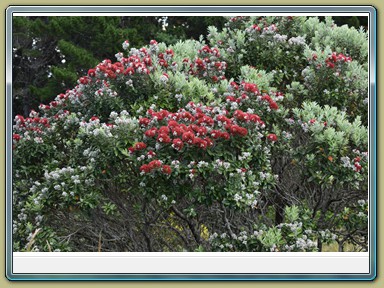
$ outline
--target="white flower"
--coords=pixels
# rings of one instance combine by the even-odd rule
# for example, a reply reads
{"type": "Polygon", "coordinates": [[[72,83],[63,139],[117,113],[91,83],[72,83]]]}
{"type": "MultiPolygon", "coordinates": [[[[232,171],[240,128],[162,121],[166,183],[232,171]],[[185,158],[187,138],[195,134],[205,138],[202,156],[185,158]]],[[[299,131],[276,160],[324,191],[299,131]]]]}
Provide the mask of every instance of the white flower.
{"type": "Polygon", "coordinates": [[[362,206],[367,202],[365,200],[361,199],[362,200],[358,200],[358,204],[361,206],[362,206]]]}
{"type": "Polygon", "coordinates": [[[242,199],[242,195],[241,197],[240,195],[236,193],[234,196],[234,200],[237,202],[238,202],[242,199]]]}
{"type": "Polygon", "coordinates": [[[303,45],[307,44],[305,42],[305,38],[301,36],[297,36],[299,37],[293,37],[288,40],[288,43],[291,45],[303,45]]]}
{"type": "Polygon", "coordinates": [[[357,216],[360,217],[365,217],[365,214],[363,212],[359,212],[357,216]]]}
{"type": "Polygon", "coordinates": [[[122,47],[124,50],[127,50],[129,46],[129,41],[127,40],[123,42],[122,47]]]}
{"type": "Polygon", "coordinates": [[[160,77],[160,81],[164,84],[168,82],[169,80],[169,78],[165,75],[161,75],[160,77]]]}

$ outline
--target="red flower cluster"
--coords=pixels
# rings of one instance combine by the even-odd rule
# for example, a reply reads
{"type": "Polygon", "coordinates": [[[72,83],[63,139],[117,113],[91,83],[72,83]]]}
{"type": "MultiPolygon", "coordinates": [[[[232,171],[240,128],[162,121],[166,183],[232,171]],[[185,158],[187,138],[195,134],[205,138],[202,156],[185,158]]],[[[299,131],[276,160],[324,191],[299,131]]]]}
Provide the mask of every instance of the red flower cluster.
{"type": "Polygon", "coordinates": [[[140,168],[140,172],[149,173],[157,169],[159,169],[165,174],[166,174],[170,175],[172,172],[172,170],[170,166],[168,165],[163,165],[161,161],[159,160],[154,160],[147,164],[143,164],[140,168]]]}
{"type": "Polygon", "coordinates": [[[226,125],[226,129],[231,132],[232,135],[236,135],[241,136],[243,137],[247,135],[248,131],[246,128],[238,126],[239,125],[226,125]]]}
{"type": "Polygon", "coordinates": [[[267,101],[269,103],[269,107],[273,110],[277,110],[279,108],[276,102],[268,95],[264,95],[263,97],[262,95],[262,100],[267,101]]]}
{"type": "Polygon", "coordinates": [[[257,94],[259,93],[258,87],[257,85],[252,83],[248,83],[243,81],[242,83],[241,83],[244,90],[246,92],[257,94]]]}
{"type": "MultiPolygon", "coordinates": [[[[229,102],[233,102],[240,103],[244,101],[254,97],[255,96],[261,96],[261,94],[256,84],[252,83],[245,82],[243,81],[240,86],[236,83],[231,81],[230,85],[234,91],[239,91],[240,96],[238,98],[234,95],[230,95],[226,96],[226,101],[229,102]]],[[[279,108],[276,102],[268,95],[266,94],[261,97],[261,100],[265,101],[269,103],[269,107],[273,110],[277,110],[279,108]]],[[[276,96],[283,96],[283,93],[279,92],[275,92],[276,96]]]]}
{"type": "Polygon", "coordinates": [[[269,134],[267,137],[267,139],[273,142],[276,142],[278,139],[276,134],[269,134]]]}
{"type": "Polygon", "coordinates": [[[326,66],[331,69],[335,67],[335,63],[340,62],[351,62],[352,60],[352,58],[346,56],[341,53],[337,54],[336,52],[333,52],[332,55],[325,60],[326,66]]]}
{"type": "Polygon", "coordinates": [[[359,157],[355,157],[353,161],[354,161],[354,165],[356,173],[357,172],[361,172],[359,171],[363,168],[362,167],[359,162],[361,161],[361,158],[359,157]]]}
{"type": "MultiPolygon", "coordinates": [[[[125,61],[112,63],[110,59],[106,59],[96,66],[95,70],[106,78],[114,79],[118,76],[117,75],[125,73],[125,71],[123,63],[127,63],[129,61],[127,60],[125,61]]],[[[90,69],[88,72],[88,76],[95,75],[95,71],[92,70],[94,69],[90,69]]],[[[133,62],[134,62],[134,59],[129,59],[133,62]]]]}
{"type": "Polygon", "coordinates": [[[215,47],[211,48],[207,45],[198,50],[199,57],[198,57],[192,61],[186,57],[183,61],[184,66],[187,70],[188,74],[193,75],[200,77],[205,77],[209,76],[214,82],[225,79],[225,71],[227,67],[227,63],[220,60],[220,53],[219,49],[215,47]]]}
{"type": "Polygon", "coordinates": [[[38,117],[38,113],[36,113],[33,109],[31,113],[32,114],[34,114],[34,117],[30,117],[26,118],[20,115],[15,115],[16,128],[21,128],[32,131],[37,131],[35,132],[41,133],[43,128],[48,128],[50,127],[50,123],[48,119],[49,118],[42,117],[38,117]]]}
{"type": "Polygon", "coordinates": [[[248,129],[244,127],[239,126],[239,122],[264,124],[258,115],[244,112],[240,110],[235,111],[232,118],[227,118],[228,112],[224,110],[217,115],[213,112],[214,108],[209,106],[200,107],[191,101],[188,105],[192,112],[182,109],[175,113],[172,113],[166,110],[156,112],[151,109],[147,111],[148,118],[144,117],[139,119],[139,123],[143,128],[147,127],[143,134],[148,138],[155,138],[158,143],[166,144],[171,143],[171,147],[180,152],[186,145],[194,146],[202,149],[206,149],[214,145],[214,140],[222,139],[229,140],[231,136],[245,137],[248,133],[248,129]],[[150,127],[147,126],[163,124],[161,127],[150,127]],[[152,121],[156,118],[157,121],[152,121]]]}
{"type": "Polygon", "coordinates": [[[236,110],[233,115],[236,119],[242,122],[250,122],[259,123],[259,124],[263,125],[264,123],[257,114],[247,113],[240,110],[236,110]]]}
{"type": "Polygon", "coordinates": [[[21,137],[19,134],[13,134],[13,138],[12,136],[13,140],[18,141],[22,138],[21,137]]]}
{"type": "Polygon", "coordinates": [[[132,153],[136,152],[137,151],[143,150],[147,148],[147,145],[143,142],[139,142],[135,143],[133,147],[128,148],[129,152],[132,153]]]}

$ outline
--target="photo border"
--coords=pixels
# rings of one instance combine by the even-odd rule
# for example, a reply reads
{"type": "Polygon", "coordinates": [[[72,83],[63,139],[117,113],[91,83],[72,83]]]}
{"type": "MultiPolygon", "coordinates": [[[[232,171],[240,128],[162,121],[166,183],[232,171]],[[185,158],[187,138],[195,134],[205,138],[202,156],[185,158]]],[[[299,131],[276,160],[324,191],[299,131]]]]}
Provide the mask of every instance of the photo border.
{"type": "Polygon", "coordinates": [[[376,163],[377,153],[376,149],[377,137],[376,133],[377,125],[377,83],[377,30],[376,7],[364,5],[312,5],[308,6],[300,5],[257,6],[253,5],[215,5],[207,6],[187,5],[183,6],[167,5],[152,6],[130,5],[115,5],[111,6],[103,5],[77,5],[65,6],[37,5],[31,6],[13,5],[6,9],[6,123],[6,216],[7,220],[6,225],[6,275],[9,280],[159,280],[194,280],[198,281],[217,280],[341,280],[372,280],[376,278],[377,231],[377,192],[376,163]],[[370,13],[369,30],[370,40],[369,103],[369,129],[370,137],[369,154],[370,178],[369,182],[370,214],[370,235],[369,239],[370,267],[370,273],[361,275],[357,274],[352,275],[348,274],[327,274],[317,278],[318,274],[276,274],[272,273],[262,274],[180,274],[125,274],[115,277],[111,274],[79,274],[33,274],[14,274],[10,268],[12,264],[12,199],[11,195],[12,189],[12,155],[12,84],[9,80],[12,74],[12,35],[10,31],[12,31],[12,14],[29,12],[36,13],[87,13],[91,7],[91,13],[101,12],[106,13],[178,13],[210,13],[214,12],[247,13],[255,12],[260,13],[307,13],[304,15],[323,13],[370,13]],[[258,11],[251,11],[251,7],[258,11]],[[122,11],[127,8],[131,11],[122,11]]]}

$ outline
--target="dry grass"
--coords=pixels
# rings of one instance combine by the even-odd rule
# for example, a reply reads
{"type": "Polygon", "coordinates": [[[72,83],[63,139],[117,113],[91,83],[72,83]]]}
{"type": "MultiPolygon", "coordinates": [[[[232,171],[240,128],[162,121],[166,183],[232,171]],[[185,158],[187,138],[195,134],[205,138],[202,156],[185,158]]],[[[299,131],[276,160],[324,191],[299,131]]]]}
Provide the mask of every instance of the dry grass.
{"type": "MultiPolygon", "coordinates": [[[[328,245],[323,243],[322,252],[338,252],[338,245],[337,243],[333,243],[328,245]]],[[[357,252],[357,246],[356,248],[353,244],[345,243],[344,246],[344,252],[357,252]]]]}

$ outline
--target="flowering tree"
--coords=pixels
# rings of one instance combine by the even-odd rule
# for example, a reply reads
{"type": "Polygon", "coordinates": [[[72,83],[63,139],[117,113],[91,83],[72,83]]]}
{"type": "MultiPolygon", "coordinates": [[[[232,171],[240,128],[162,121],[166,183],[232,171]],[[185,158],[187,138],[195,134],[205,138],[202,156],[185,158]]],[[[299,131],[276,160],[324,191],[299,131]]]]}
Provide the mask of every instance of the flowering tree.
{"type": "MultiPolygon", "coordinates": [[[[122,45],[123,51],[116,54],[116,62],[106,59],[79,78],[77,87],[58,95],[54,101],[40,105],[40,112],[32,111],[28,118],[16,115],[13,135],[13,237],[15,251],[321,251],[325,243],[337,242],[341,252],[345,243],[353,244],[356,249],[367,250],[368,147],[367,116],[367,68],[364,51],[359,51],[347,39],[325,47],[307,31],[330,29],[312,18],[296,17],[231,17],[222,32],[210,26],[209,42],[188,40],[170,46],[154,41],[139,49],[131,48],[127,40],[122,45]],[[360,57],[357,62],[353,55],[360,57]]],[[[332,24],[333,30],[346,29],[362,42],[367,41],[365,32],[332,24]]],[[[344,37],[336,32],[333,40],[344,37]]]]}

